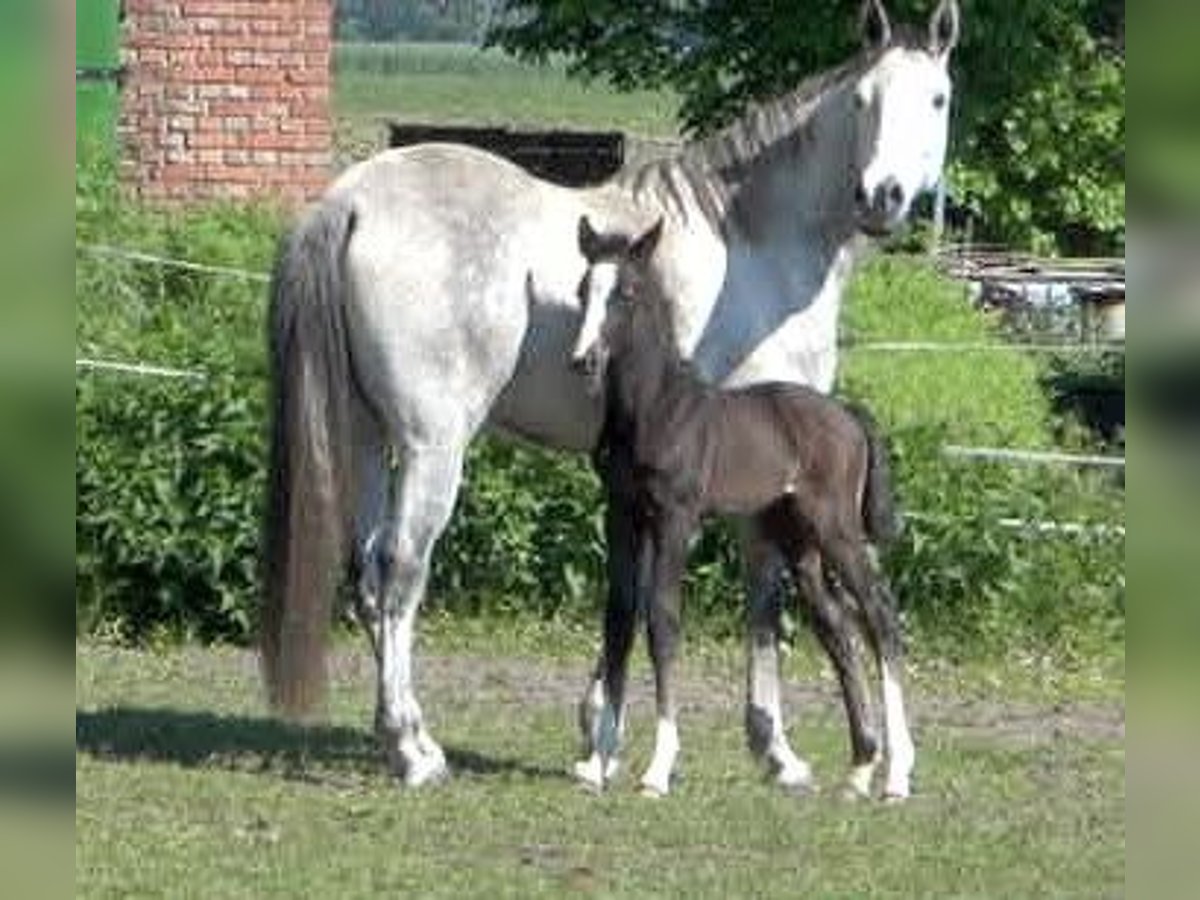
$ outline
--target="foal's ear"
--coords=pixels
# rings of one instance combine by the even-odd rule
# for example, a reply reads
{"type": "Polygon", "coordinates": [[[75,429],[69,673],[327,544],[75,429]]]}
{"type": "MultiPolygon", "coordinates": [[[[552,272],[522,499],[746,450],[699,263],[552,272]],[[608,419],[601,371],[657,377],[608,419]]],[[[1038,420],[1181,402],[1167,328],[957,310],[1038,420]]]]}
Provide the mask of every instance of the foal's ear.
{"type": "Polygon", "coordinates": [[[929,27],[929,48],[931,53],[937,57],[948,55],[958,42],[960,31],[960,12],[957,0],[943,0],[931,16],[929,27]]]}
{"type": "Polygon", "coordinates": [[[860,15],[860,27],[863,40],[866,47],[881,48],[886,46],[891,42],[892,32],[889,18],[881,0],[865,0],[860,15]]]}
{"type": "Polygon", "coordinates": [[[579,250],[589,263],[595,262],[602,252],[602,240],[592,227],[586,214],[580,216],[577,228],[577,237],[579,250]]]}
{"type": "Polygon", "coordinates": [[[646,264],[652,256],[659,242],[663,228],[663,218],[659,217],[654,225],[636,239],[629,249],[629,257],[640,264],[646,264]]]}

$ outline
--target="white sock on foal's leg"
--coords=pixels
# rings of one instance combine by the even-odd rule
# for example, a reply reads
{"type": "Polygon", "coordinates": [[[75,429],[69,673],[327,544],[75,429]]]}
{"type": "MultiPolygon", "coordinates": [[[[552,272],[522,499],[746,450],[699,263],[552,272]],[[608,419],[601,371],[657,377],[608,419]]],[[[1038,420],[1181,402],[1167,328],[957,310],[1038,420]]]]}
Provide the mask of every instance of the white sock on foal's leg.
{"type": "Polygon", "coordinates": [[[591,734],[587,736],[592,747],[588,758],[573,765],[575,777],[589,787],[600,790],[616,775],[619,767],[618,755],[623,727],[621,717],[605,699],[603,684],[598,679],[589,691],[584,703],[593,704],[593,709],[591,734]]]}
{"type": "Polygon", "coordinates": [[[885,660],[880,662],[884,709],[884,732],[887,761],[887,773],[883,798],[894,800],[906,799],[910,794],[910,777],[915,761],[915,750],[906,719],[902,689],[896,674],[885,660]]]}
{"type": "Polygon", "coordinates": [[[676,722],[666,718],[660,718],[657,723],[655,747],[651,762],[641,779],[642,793],[648,796],[665,796],[669,793],[671,778],[680,747],[676,722]]]}

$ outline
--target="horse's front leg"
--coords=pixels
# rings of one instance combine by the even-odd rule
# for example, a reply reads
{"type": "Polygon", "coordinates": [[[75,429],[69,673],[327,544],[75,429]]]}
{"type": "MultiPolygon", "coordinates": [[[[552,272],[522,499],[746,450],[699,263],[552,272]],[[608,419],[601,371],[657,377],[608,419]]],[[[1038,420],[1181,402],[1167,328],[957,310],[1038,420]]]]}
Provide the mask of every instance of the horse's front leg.
{"type": "Polygon", "coordinates": [[[762,532],[760,523],[748,523],[743,531],[742,544],[748,579],[749,629],[747,692],[745,727],[747,742],[752,754],[764,762],[777,783],[790,790],[810,790],[814,784],[811,765],[794,752],[787,739],[782,713],[779,647],[786,561],[773,542],[762,532]]]}
{"type": "Polygon", "coordinates": [[[676,722],[677,706],[673,683],[673,669],[677,653],[680,629],[680,595],[682,579],[685,571],[688,540],[695,528],[696,518],[686,512],[667,512],[657,517],[653,529],[654,562],[650,580],[644,591],[650,654],[654,670],[657,714],[656,736],[653,757],[641,780],[642,792],[651,796],[663,796],[668,793],[680,747],[676,722]]]}
{"type": "Polygon", "coordinates": [[[579,780],[589,787],[600,789],[617,773],[619,747],[624,727],[625,706],[624,697],[628,660],[634,637],[638,612],[637,589],[639,559],[646,549],[634,521],[632,511],[622,499],[609,493],[605,513],[609,590],[604,614],[603,647],[591,682],[579,706],[579,720],[586,758],[575,764],[574,773],[579,780]]]}

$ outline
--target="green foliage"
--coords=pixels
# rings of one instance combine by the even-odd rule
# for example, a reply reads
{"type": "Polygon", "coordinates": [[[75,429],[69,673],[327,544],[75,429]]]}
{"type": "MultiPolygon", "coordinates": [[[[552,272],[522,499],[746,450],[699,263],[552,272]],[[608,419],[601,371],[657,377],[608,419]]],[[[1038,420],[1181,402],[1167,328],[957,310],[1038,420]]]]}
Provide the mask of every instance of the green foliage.
{"type": "MultiPolygon", "coordinates": [[[[953,57],[957,91],[950,183],[955,200],[978,214],[980,239],[1075,253],[1112,252],[1124,246],[1124,57],[1118,46],[1124,23],[1123,7],[1104,0],[1041,0],[1016,4],[1000,0],[964,2],[962,44],[953,57]]],[[[526,59],[543,60],[556,53],[568,57],[573,72],[588,77],[605,76],[622,89],[669,86],[682,97],[681,117],[686,129],[705,132],[729,120],[750,101],[776,95],[796,85],[805,76],[842,61],[857,49],[856,18],[848,5],[811,2],[791,5],[713,3],[633,4],[606,2],[582,4],[560,0],[509,0],[510,18],[492,30],[488,39],[526,59]]],[[[894,0],[886,5],[895,19],[924,23],[932,4],[894,0]]]]}
{"type": "MultiPolygon", "coordinates": [[[[80,254],[76,257],[77,347],[80,355],[201,369],[209,375],[204,381],[168,381],[82,372],[76,384],[76,627],[142,638],[159,633],[245,640],[253,623],[257,594],[258,538],[265,459],[263,317],[264,285],[80,254]]],[[[1123,490],[1092,476],[948,462],[938,449],[948,442],[1050,447],[1052,415],[1040,387],[1041,365],[1023,354],[892,355],[849,350],[843,363],[843,392],[868,402],[895,448],[897,491],[905,508],[915,514],[888,563],[915,640],[953,653],[993,655],[1019,643],[1025,650],[1077,654],[1118,642],[1123,634],[1124,542],[1037,540],[999,524],[999,518],[1123,521],[1123,490]]],[[[478,442],[469,455],[466,485],[448,533],[436,551],[430,604],[455,615],[510,609],[593,624],[602,596],[604,557],[598,485],[585,460],[491,439],[478,442]]],[[[107,168],[85,164],[76,172],[78,238],[260,271],[268,270],[281,219],[263,210],[229,207],[163,215],[121,204],[107,168]]],[[[845,320],[849,341],[914,338],[976,341],[994,338],[989,324],[970,308],[958,290],[917,261],[882,256],[854,281],[845,320]]],[[[692,631],[740,635],[742,616],[739,552],[730,524],[708,528],[692,551],[686,594],[687,622],[692,631]]]]}
{"type": "Polygon", "coordinates": [[[86,632],[101,626],[136,638],[155,632],[202,638],[244,640],[250,631],[256,586],[258,528],[263,480],[263,390],[224,373],[197,384],[162,381],[132,383],[100,375],[83,377],[76,390],[76,435],[77,545],[76,582],[78,627],[86,632]]]}

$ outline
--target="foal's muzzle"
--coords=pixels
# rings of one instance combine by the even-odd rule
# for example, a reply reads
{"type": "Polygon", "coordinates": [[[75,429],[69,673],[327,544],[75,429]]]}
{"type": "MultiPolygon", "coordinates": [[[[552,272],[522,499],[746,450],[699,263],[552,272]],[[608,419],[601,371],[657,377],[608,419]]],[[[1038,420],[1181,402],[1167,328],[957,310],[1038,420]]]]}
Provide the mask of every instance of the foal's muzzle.
{"type": "Polygon", "coordinates": [[[572,356],[570,366],[573,372],[585,378],[588,382],[589,390],[597,391],[604,377],[605,361],[605,354],[598,347],[592,347],[583,354],[572,356]]]}

